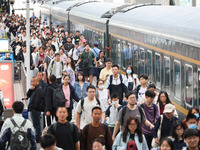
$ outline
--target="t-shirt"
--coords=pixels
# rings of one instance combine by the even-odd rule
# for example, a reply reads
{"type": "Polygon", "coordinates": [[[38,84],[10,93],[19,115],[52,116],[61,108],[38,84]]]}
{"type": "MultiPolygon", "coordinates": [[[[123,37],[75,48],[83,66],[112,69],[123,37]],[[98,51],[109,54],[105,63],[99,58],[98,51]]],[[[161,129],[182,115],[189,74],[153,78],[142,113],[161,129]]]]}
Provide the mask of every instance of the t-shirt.
{"type": "Polygon", "coordinates": [[[138,92],[138,102],[140,103],[142,101],[142,97],[145,93],[147,89],[147,88],[148,87],[144,88],[141,86],[140,90],[138,92]]]}
{"type": "MultiPolygon", "coordinates": [[[[101,70],[99,78],[103,80],[105,80],[106,77],[107,75],[111,75],[112,73],[112,68],[108,70],[109,69],[105,68],[101,70]]],[[[104,82],[104,86],[106,87],[106,81],[104,82]]]]}
{"type": "MultiPolygon", "coordinates": [[[[156,104],[156,115],[154,115],[154,110],[153,103],[149,108],[146,104],[145,102],[144,104],[144,109],[143,109],[145,113],[146,117],[146,118],[150,123],[154,125],[155,123],[155,118],[158,119],[160,115],[159,114],[158,108],[156,104]]],[[[153,131],[149,128],[151,127],[149,127],[144,124],[142,124],[142,128],[143,134],[146,134],[151,135],[153,131]]]]}
{"type": "Polygon", "coordinates": [[[97,127],[92,126],[92,124],[90,124],[88,129],[88,133],[86,138],[85,127],[82,131],[81,136],[81,142],[80,146],[81,148],[79,149],[84,150],[92,150],[92,141],[93,141],[97,138],[101,138],[104,144],[108,145],[107,146],[107,150],[111,150],[112,148],[112,143],[113,143],[110,131],[108,127],[106,128],[108,128],[107,133],[107,138],[105,138],[106,134],[105,128],[103,124],[101,124],[97,127]],[[85,149],[85,144],[87,144],[87,149],[85,149]],[[105,143],[105,139],[107,139],[106,143],[105,143]]]}
{"type": "Polygon", "coordinates": [[[53,126],[53,125],[50,126],[47,132],[48,133],[53,134],[55,138],[57,143],[56,146],[57,146],[64,149],[65,150],[75,150],[75,143],[77,143],[80,139],[80,135],[76,126],[74,124],[73,127],[73,131],[71,131],[71,128],[69,122],[62,124],[58,122],[57,123],[56,127],[56,131],[54,131],[53,126]]]}
{"type": "Polygon", "coordinates": [[[106,109],[107,109],[109,105],[108,104],[107,102],[108,98],[108,90],[106,89],[101,90],[103,91],[98,90],[99,95],[99,99],[103,104],[105,108],[106,109]]]}
{"type": "MultiPolygon", "coordinates": [[[[84,126],[92,122],[91,112],[93,107],[95,106],[99,106],[97,103],[97,101],[95,97],[93,101],[89,101],[87,96],[86,98],[84,98],[83,110],[82,111],[81,105],[81,101],[79,101],[76,108],[76,112],[80,113],[82,112],[80,120],[80,129],[83,129],[84,126]]],[[[105,109],[102,102],[100,100],[100,108],[101,106],[102,112],[105,112],[105,109]]]]}
{"type": "Polygon", "coordinates": [[[56,66],[56,75],[55,75],[57,79],[62,77],[60,73],[60,64],[61,66],[60,62],[55,62],[57,61],[54,62],[56,66]]]}
{"type": "MultiPolygon", "coordinates": [[[[85,51],[81,54],[80,58],[82,59],[83,65],[85,60],[89,60],[89,62],[87,68],[92,68],[93,66],[93,59],[95,58],[94,53],[89,51],[90,52],[85,52],[85,51]]],[[[84,67],[85,69],[85,66],[84,67]]]]}
{"type": "Polygon", "coordinates": [[[44,60],[44,52],[41,56],[41,54],[38,55],[40,55],[39,59],[39,63],[38,66],[42,64],[44,60]]]}
{"type": "MultiPolygon", "coordinates": [[[[141,115],[138,108],[138,106],[135,106],[137,107],[133,110],[129,109],[126,105],[125,107],[127,107],[126,110],[126,112],[124,116],[123,117],[123,121],[124,121],[122,124],[122,112],[124,108],[123,108],[119,111],[118,120],[121,124],[122,126],[122,130],[123,130],[126,123],[126,121],[130,116],[134,116],[138,118],[141,123],[141,115]]],[[[146,117],[143,109],[141,108],[143,110],[143,114],[142,115],[143,115],[142,119],[144,119],[142,121],[143,123],[146,119],[146,117]]]]}

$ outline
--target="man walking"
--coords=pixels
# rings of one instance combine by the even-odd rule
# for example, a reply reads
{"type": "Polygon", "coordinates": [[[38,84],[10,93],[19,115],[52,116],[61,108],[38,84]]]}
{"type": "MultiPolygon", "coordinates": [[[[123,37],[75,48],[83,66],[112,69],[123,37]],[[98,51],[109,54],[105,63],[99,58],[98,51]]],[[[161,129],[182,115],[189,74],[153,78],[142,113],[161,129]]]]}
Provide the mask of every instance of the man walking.
{"type": "Polygon", "coordinates": [[[27,93],[27,97],[31,99],[30,100],[28,107],[28,111],[30,111],[31,118],[33,122],[33,125],[36,131],[36,138],[37,142],[39,142],[41,134],[41,129],[40,118],[41,112],[45,112],[44,111],[45,106],[44,93],[41,87],[38,82],[37,77],[33,76],[35,77],[32,77],[31,82],[31,87],[28,91],[27,93]]]}

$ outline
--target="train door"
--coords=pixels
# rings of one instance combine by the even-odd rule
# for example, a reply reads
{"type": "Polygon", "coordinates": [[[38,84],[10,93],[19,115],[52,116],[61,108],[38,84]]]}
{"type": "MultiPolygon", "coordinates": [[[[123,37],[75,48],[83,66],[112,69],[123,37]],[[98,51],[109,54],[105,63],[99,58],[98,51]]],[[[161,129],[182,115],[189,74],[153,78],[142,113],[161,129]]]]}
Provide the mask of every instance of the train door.
{"type": "Polygon", "coordinates": [[[153,66],[152,55],[152,51],[148,50],[147,51],[147,73],[149,81],[152,82],[153,80],[153,66]]]}
{"type": "Polygon", "coordinates": [[[157,53],[155,53],[155,76],[156,86],[159,87],[157,88],[161,90],[161,55],[157,53]]]}
{"type": "MultiPolygon", "coordinates": [[[[198,84],[198,92],[197,90],[198,94],[199,103],[200,105],[200,67],[198,70],[198,78],[197,76],[198,80],[197,78],[198,84]]],[[[200,106],[199,107],[200,109],[200,106]]]]}
{"type": "Polygon", "coordinates": [[[193,67],[190,65],[186,64],[185,66],[185,70],[184,74],[185,76],[184,80],[185,79],[184,83],[185,85],[184,84],[185,89],[184,94],[185,92],[185,101],[187,106],[192,107],[194,106],[193,101],[193,86],[194,88],[193,83],[193,67]]]}

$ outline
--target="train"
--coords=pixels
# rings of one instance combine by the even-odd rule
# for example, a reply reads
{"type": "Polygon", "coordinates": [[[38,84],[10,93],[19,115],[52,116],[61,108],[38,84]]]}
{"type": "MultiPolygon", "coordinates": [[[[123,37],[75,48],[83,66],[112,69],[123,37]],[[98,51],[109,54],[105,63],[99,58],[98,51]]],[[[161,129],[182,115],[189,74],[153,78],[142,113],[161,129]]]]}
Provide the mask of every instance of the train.
{"type": "Polygon", "coordinates": [[[132,65],[136,74],[147,74],[149,78],[149,82],[155,83],[158,91],[164,90],[168,92],[170,99],[176,107],[179,114],[179,118],[183,119],[188,112],[188,109],[195,107],[200,108],[200,26],[200,9],[196,7],[167,6],[154,4],[120,4],[92,1],[88,2],[66,1],[59,1],[54,0],[41,4],[36,2],[34,11],[37,11],[43,21],[45,18],[50,26],[55,27],[58,25],[63,25],[65,29],[73,33],[77,30],[83,33],[88,42],[99,41],[99,48],[102,49],[106,48],[106,56],[112,58],[114,64],[118,64],[123,73],[128,65],[132,65]]]}

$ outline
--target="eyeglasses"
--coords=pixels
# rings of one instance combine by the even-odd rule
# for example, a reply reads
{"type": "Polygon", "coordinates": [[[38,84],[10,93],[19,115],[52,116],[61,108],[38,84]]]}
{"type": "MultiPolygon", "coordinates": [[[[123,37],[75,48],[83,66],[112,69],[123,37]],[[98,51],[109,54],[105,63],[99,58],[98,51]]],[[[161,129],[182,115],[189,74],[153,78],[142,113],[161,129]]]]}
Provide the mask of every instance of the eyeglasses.
{"type": "Polygon", "coordinates": [[[184,129],[182,128],[177,128],[176,131],[182,131],[184,129]]]}

